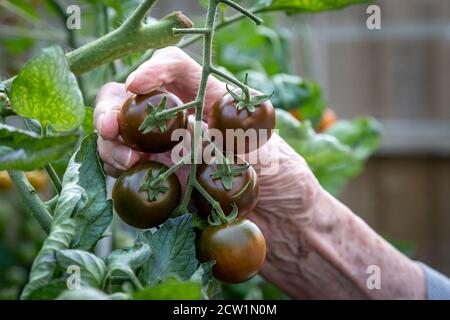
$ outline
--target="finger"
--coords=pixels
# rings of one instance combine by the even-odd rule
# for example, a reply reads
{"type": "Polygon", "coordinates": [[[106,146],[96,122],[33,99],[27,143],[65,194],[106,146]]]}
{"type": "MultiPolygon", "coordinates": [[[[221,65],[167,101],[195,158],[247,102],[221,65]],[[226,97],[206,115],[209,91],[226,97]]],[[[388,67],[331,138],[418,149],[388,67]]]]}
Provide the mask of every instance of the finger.
{"type": "Polygon", "coordinates": [[[157,50],[151,58],[140,66],[137,70],[130,74],[126,82],[126,89],[137,94],[144,94],[168,84],[176,82],[178,78],[184,79],[188,71],[201,72],[201,67],[184,52],[180,49],[175,47],[168,47],[163,49],[157,50]]]}
{"type": "Polygon", "coordinates": [[[123,104],[130,95],[131,94],[126,92],[124,84],[111,82],[105,85],[100,89],[96,99],[96,106],[94,112],[94,124],[99,134],[103,139],[112,140],[116,139],[118,137],[119,133],[118,114],[123,104]]]}
{"type": "Polygon", "coordinates": [[[104,170],[107,175],[116,178],[117,178],[124,172],[121,170],[119,170],[112,166],[106,163],[104,163],[104,170]]]}
{"type": "Polygon", "coordinates": [[[140,160],[140,153],[117,141],[104,140],[103,138],[99,137],[98,142],[98,149],[100,157],[104,162],[110,165],[119,170],[126,170],[135,164],[140,160]]]}

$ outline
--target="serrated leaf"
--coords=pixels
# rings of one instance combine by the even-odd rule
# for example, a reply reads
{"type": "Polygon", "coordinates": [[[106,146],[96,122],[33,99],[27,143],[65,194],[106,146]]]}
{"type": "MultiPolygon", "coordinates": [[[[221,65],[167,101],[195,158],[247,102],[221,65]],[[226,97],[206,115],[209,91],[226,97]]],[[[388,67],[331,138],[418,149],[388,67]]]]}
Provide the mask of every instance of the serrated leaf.
{"type": "Polygon", "coordinates": [[[78,135],[72,135],[41,137],[33,133],[22,130],[6,125],[0,124],[0,170],[7,170],[12,169],[28,171],[43,167],[47,162],[60,158],[74,147],[78,140],[78,135]]]}
{"type": "Polygon", "coordinates": [[[196,281],[181,281],[175,278],[169,278],[164,281],[152,287],[147,287],[141,290],[134,293],[132,297],[136,300],[201,300],[201,291],[202,287],[200,283],[196,281]]]}
{"type": "Polygon", "coordinates": [[[187,280],[196,270],[198,263],[196,259],[195,246],[195,234],[192,228],[192,220],[191,216],[186,214],[178,217],[169,219],[154,234],[149,231],[145,231],[140,238],[141,242],[148,243],[152,250],[152,254],[148,262],[144,267],[143,274],[143,278],[144,282],[151,286],[163,280],[168,276],[174,274],[182,280],[187,280]]]}
{"type": "Polygon", "coordinates": [[[102,288],[103,281],[106,274],[106,268],[105,264],[102,259],[98,257],[93,254],[82,250],[67,249],[56,252],[56,261],[59,267],[62,268],[63,274],[66,276],[70,276],[66,272],[70,266],[78,266],[80,269],[80,273],[82,286],[98,288],[102,288]]]}
{"type": "Polygon", "coordinates": [[[58,297],[58,295],[62,293],[63,291],[67,290],[67,286],[66,279],[60,278],[51,281],[46,285],[37,289],[37,290],[33,291],[29,297],[30,300],[52,300],[58,297]]]}
{"type": "Polygon", "coordinates": [[[97,156],[96,135],[92,134],[84,139],[76,153],[72,156],[63,178],[62,187],[54,213],[52,226],[49,236],[44,242],[32,266],[29,282],[22,293],[21,298],[26,300],[36,290],[47,285],[55,277],[56,263],[55,253],[61,250],[71,248],[92,248],[101,237],[111,221],[112,215],[110,202],[106,202],[106,188],[102,168],[97,156]]]}
{"type": "Polygon", "coordinates": [[[213,277],[212,270],[213,265],[217,262],[214,261],[207,261],[209,262],[202,263],[196,271],[191,277],[191,281],[196,281],[202,283],[202,297],[206,300],[219,298],[221,293],[221,287],[217,280],[213,277]]]}
{"type": "Polygon", "coordinates": [[[136,243],[134,247],[119,249],[114,251],[109,254],[106,260],[107,268],[107,273],[109,277],[115,272],[119,271],[129,276],[130,277],[137,278],[135,274],[139,268],[141,268],[148,260],[150,256],[151,252],[150,247],[145,243],[136,243]]]}
{"type": "Polygon", "coordinates": [[[73,160],[73,164],[66,172],[67,180],[76,179],[77,185],[83,188],[89,200],[89,205],[84,208],[75,218],[77,225],[77,231],[76,236],[71,247],[84,250],[92,250],[104,233],[111,222],[113,214],[112,200],[108,199],[105,176],[103,171],[103,167],[97,153],[97,137],[94,133],[83,139],[83,148],[80,148],[73,160]]]}
{"type": "Polygon", "coordinates": [[[76,128],[83,122],[85,110],[82,95],[77,83],[75,76],[71,73],[63,49],[57,46],[53,46],[42,50],[39,55],[27,63],[12,83],[12,89],[10,97],[12,109],[18,114],[24,117],[38,120],[45,127],[49,125],[56,131],[68,131],[76,128]]]}

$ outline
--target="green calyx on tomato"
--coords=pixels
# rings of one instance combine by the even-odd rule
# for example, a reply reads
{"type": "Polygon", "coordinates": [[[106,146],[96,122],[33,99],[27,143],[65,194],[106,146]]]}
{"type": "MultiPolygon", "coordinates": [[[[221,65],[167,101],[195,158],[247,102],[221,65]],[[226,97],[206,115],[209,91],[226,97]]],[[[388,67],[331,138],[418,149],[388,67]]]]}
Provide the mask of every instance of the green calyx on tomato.
{"type": "MultiPolygon", "coordinates": [[[[143,134],[147,134],[153,130],[157,126],[162,133],[167,130],[166,118],[160,119],[158,117],[158,112],[162,112],[166,109],[167,101],[167,96],[164,96],[160,102],[158,106],[154,106],[151,101],[147,101],[147,115],[146,117],[140,126],[139,129],[143,134]]],[[[171,118],[176,117],[176,113],[169,117],[171,118]]]]}
{"type": "Polygon", "coordinates": [[[152,153],[161,153],[171,150],[179,141],[172,141],[172,133],[177,129],[185,129],[187,125],[187,118],[185,110],[180,111],[173,114],[167,114],[163,117],[159,118],[158,113],[165,110],[169,110],[177,106],[182,105],[182,101],[178,97],[171,93],[160,90],[156,90],[144,95],[134,95],[128,98],[123,105],[118,117],[120,134],[123,139],[125,144],[132,148],[141,152],[152,153]]]}
{"type": "Polygon", "coordinates": [[[157,173],[152,170],[149,170],[145,180],[141,186],[139,190],[140,191],[146,191],[148,196],[148,200],[151,201],[156,201],[160,193],[164,193],[168,191],[169,187],[166,185],[164,185],[163,181],[159,181],[159,177],[166,171],[162,169],[157,173]]]}
{"type": "Polygon", "coordinates": [[[216,261],[212,269],[213,274],[216,279],[226,283],[238,283],[246,281],[255,276],[262,266],[265,260],[266,252],[266,244],[265,239],[261,231],[256,224],[247,219],[242,218],[238,218],[229,223],[216,226],[209,226],[204,229],[199,238],[197,244],[197,252],[199,260],[203,262],[214,260],[216,261]]]}
{"type": "MultiPolygon", "coordinates": [[[[242,110],[246,108],[249,112],[253,112],[255,111],[257,106],[269,100],[273,95],[273,93],[269,95],[264,95],[248,96],[244,93],[240,96],[234,92],[229,88],[228,84],[226,84],[226,88],[228,92],[234,99],[237,103],[236,104],[236,109],[238,110],[242,110]]],[[[248,81],[245,81],[245,85],[246,83],[248,81]]]]}
{"type": "Polygon", "coordinates": [[[153,191],[151,197],[154,200],[149,200],[149,194],[148,190],[143,190],[142,186],[146,184],[147,177],[156,177],[163,171],[168,169],[164,164],[154,161],[149,161],[135,166],[125,172],[117,179],[113,188],[112,197],[115,210],[123,221],[134,227],[144,229],[155,227],[165,222],[170,216],[179,203],[181,198],[181,185],[176,175],[172,174],[156,184],[162,186],[165,192],[153,191]]]}
{"type": "MultiPolygon", "coordinates": [[[[246,161],[243,166],[240,166],[230,163],[234,160],[228,156],[227,158],[223,157],[224,164],[218,164],[216,170],[211,175],[211,179],[221,179],[223,186],[226,190],[231,190],[233,185],[234,177],[238,176],[242,174],[247,171],[250,165],[246,161]]],[[[230,156],[233,157],[233,155],[230,156]]]]}

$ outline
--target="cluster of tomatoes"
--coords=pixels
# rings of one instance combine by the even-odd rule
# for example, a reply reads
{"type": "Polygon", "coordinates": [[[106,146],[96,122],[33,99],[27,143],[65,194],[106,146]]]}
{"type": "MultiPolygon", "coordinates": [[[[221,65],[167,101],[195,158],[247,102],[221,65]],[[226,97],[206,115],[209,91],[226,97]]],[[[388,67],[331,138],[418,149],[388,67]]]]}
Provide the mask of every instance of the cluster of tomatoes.
{"type": "MultiPolygon", "coordinates": [[[[197,184],[191,197],[199,215],[209,223],[197,236],[197,255],[201,262],[214,260],[213,275],[219,280],[229,283],[238,283],[248,280],[258,272],[264,262],[266,253],[266,244],[263,234],[253,222],[245,218],[255,207],[259,194],[259,187],[257,175],[253,167],[228,150],[217,150],[214,159],[211,163],[197,164],[197,184]]],[[[112,194],[115,210],[124,222],[136,228],[146,229],[158,226],[166,221],[180,205],[183,190],[176,174],[164,174],[169,168],[160,162],[148,161],[136,165],[121,175],[116,181],[112,194]]],[[[119,115],[120,134],[124,142],[133,149],[148,153],[159,153],[169,151],[179,142],[170,140],[174,130],[187,127],[187,115],[184,109],[161,120],[155,118],[156,112],[164,112],[182,104],[179,98],[169,92],[157,90],[145,95],[136,95],[129,98],[124,104],[119,115]]],[[[226,129],[264,129],[271,133],[275,126],[275,113],[272,106],[264,96],[248,95],[239,96],[237,91],[229,91],[211,107],[208,117],[208,127],[220,130],[225,138],[226,129]]],[[[255,149],[246,145],[245,152],[255,149]]],[[[264,143],[269,139],[257,143],[257,148],[264,143]]]]}

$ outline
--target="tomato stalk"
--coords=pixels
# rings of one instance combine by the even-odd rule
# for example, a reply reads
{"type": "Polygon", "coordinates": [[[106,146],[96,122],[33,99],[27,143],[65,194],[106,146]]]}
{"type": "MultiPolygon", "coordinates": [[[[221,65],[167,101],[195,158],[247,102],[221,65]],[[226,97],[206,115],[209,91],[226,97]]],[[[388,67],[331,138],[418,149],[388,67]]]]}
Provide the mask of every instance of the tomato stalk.
{"type": "Polygon", "coordinates": [[[184,165],[191,156],[190,152],[179,161],[161,174],[154,180],[150,183],[150,187],[155,187],[166,179],[172,174],[174,173],[180,168],[184,165]]]}
{"type": "MultiPolygon", "coordinates": [[[[260,24],[262,20],[243,7],[230,0],[209,0],[208,4],[206,20],[203,28],[188,28],[184,29],[174,28],[173,30],[174,34],[195,34],[203,37],[203,65],[201,78],[196,98],[195,111],[194,138],[191,145],[193,151],[191,151],[191,164],[187,188],[181,204],[177,210],[177,212],[187,211],[188,204],[194,187],[209,201],[213,208],[212,213],[222,222],[229,220],[224,214],[220,206],[197,181],[196,177],[197,169],[196,162],[197,149],[202,138],[202,132],[201,123],[203,115],[204,106],[207,82],[209,75],[214,74],[241,88],[246,96],[246,99],[250,99],[249,89],[247,85],[234,78],[234,77],[223,72],[213,65],[212,60],[213,51],[212,46],[216,20],[217,6],[221,3],[225,4],[239,11],[244,15],[252,19],[255,23],[260,24]]],[[[224,165],[230,169],[227,160],[224,165]]]]}

